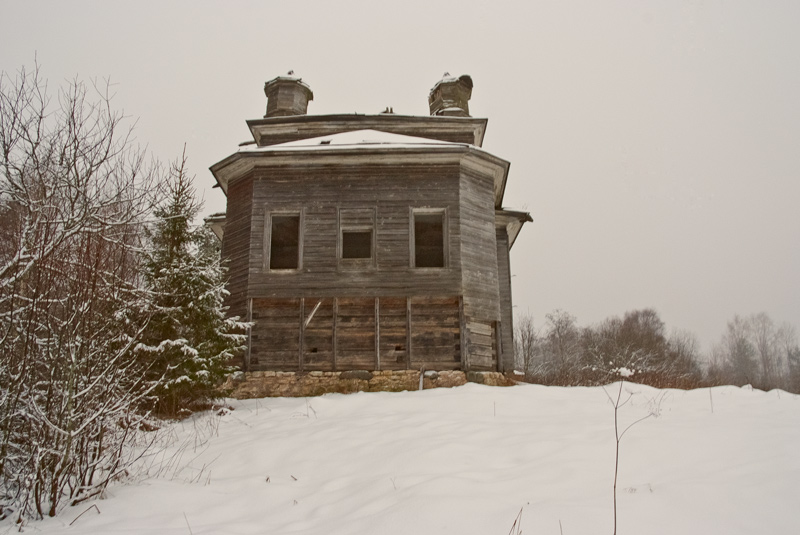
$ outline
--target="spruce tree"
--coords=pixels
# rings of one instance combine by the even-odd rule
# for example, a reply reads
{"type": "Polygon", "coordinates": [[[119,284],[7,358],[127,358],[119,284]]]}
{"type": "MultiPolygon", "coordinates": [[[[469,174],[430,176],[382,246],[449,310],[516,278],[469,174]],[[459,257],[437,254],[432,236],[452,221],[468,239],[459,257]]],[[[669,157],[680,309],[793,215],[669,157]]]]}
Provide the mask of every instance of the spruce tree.
{"type": "Polygon", "coordinates": [[[203,226],[196,227],[192,225],[202,206],[195,198],[195,192],[187,175],[185,159],[173,165],[161,201],[155,211],[156,221],[149,231],[145,281],[151,296],[150,318],[141,350],[150,367],[149,378],[159,384],[154,391],[156,413],[175,416],[220,395],[217,388],[227,374],[234,370],[227,364],[235,353],[243,349],[245,325],[236,318],[227,318],[223,302],[226,292],[224,288],[225,272],[213,234],[203,226]]]}

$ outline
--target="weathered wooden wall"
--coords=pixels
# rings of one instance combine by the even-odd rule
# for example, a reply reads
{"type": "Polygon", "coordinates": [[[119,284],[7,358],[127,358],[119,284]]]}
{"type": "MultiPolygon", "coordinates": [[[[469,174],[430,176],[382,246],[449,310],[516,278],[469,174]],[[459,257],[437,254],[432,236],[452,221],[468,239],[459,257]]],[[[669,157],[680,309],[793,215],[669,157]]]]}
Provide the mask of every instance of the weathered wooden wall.
{"type": "Polygon", "coordinates": [[[497,370],[498,347],[495,330],[500,319],[497,249],[495,226],[493,189],[494,183],[491,178],[467,168],[462,168],[460,186],[461,230],[461,251],[462,281],[465,320],[467,332],[467,367],[471,369],[484,370],[497,370]]]}
{"type": "Polygon", "coordinates": [[[230,314],[246,319],[247,313],[247,294],[251,247],[252,195],[252,178],[244,177],[230,186],[227,193],[226,229],[222,247],[222,258],[228,263],[228,283],[227,288],[230,294],[226,301],[230,314]]]}
{"type": "Polygon", "coordinates": [[[252,303],[252,331],[249,370],[320,371],[422,369],[448,370],[461,368],[460,310],[458,297],[419,297],[256,298],[252,303]]]}
{"type": "Polygon", "coordinates": [[[250,254],[248,294],[253,297],[362,296],[461,295],[460,253],[459,165],[437,166],[410,164],[402,167],[395,165],[315,166],[259,170],[254,171],[252,228],[250,236],[250,254]],[[410,267],[410,228],[411,208],[427,208],[446,209],[448,221],[448,264],[446,268],[416,269],[410,267]],[[277,272],[264,269],[266,252],[265,233],[269,212],[282,210],[303,211],[303,252],[302,269],[295,272],[277,272]],[[350,209],[375,209],[376,269],[349,269],[338,260],[339,213],[350,209]]]}
{"type": "Polygon", "coordinates": [[[513,307],[512,303],[508,238],[508,234],[504,226],[496,229],[498,274],[501,318],[501,338],[502,353],[498,371],[510,371],[514,369],[513,322],[513,307]]]}
{"type": "MultiPolygon", "coordinates": [[[[509,296],[500,295],[507,274],[500,273],[494,215],[494,182],[491,176],[457,162],[435,165],[411,160],[407,163],[318,164],[286,165],[254,168],[230,183],[224,253],[230,260],[231,309],[243,317],[250,299],[253,323],[249,369],[294,370],[401,369],[407,368],[497,370],[506,345],[511,350],[500,303],[509,296]],[[445,215],[445,268],[412,268],[410,248],[414,209],[442,210],[445,215]],[[268,226],[270,213],[290,211],[301,214],[302,266],[296,270],[269,270],[268,226]],[[374,250],[371,262],[350,262],[340,259],[340,230],[343,225],[374,226],[374,250]]],[[[507,243],[501,265],[507,271],[507,243]]]]}

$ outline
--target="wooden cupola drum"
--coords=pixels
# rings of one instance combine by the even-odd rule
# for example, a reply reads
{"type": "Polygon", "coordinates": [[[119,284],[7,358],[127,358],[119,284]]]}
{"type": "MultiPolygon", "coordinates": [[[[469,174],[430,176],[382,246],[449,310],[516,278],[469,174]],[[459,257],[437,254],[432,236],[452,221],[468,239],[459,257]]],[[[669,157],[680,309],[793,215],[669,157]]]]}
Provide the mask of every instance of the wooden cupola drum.
{"type": "Polygon", "coordinates": [[[449,73],[445,73],[443,79],[436,83],[434,87],[430,90],[429,99],[430,115],[456,116],[461,117],[469,117],[469,108],[468,104],[471,97],[473,85],[472,78],[468,75],[463,75],[459,77],[450,77],[449,73]]]}
{"type": "Polygon", "coordinates": [[[314,97],[309,86],[291,74],[266,82],[267,116],[246,121],[254,140],[210,168],[227,199],[227,212],[214,218],[215,231],[222,235],[222,250],[229,266],[229,311],[252,323],[248,346],[240,364],[245,371],[444,370],[507,371],[514,363],[509,252],[529,213],[505,209],[502,204],[510,163],[481,149],[488,119],[470,117],[468,105],[473,85],[470,76],[445,77],[429,92],[430,116],[415,116],[396,113],[307,115],[307,104],[314,97]]]}
{"type": "Polygon", "coordinates": [[[309,101],[313,100],[313,94],[309,86],[303,82],[300,78],[294,77],[291,70],[288,75],[277,77],[265,83],[264,92],[268,100],[265,118],[266,117],[306,115],[309,101]]]}

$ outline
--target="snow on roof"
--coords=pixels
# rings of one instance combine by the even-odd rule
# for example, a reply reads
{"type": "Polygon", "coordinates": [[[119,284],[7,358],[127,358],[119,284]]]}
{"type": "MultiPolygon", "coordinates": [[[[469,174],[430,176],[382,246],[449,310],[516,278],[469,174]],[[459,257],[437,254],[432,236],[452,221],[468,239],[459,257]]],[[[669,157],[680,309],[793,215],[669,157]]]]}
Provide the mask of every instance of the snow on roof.
{"type": "Polygon", "coordinates": [[[253,152],[275,150],[304,150],[314,147],[334,147],[338,148],[349,147],[362,147],[372,145],[381,147],[392,146],[447,145],[455,146],[459,145],[464,146],[468,144],[444,141],[379,131],[371,129],[358,130],[276,144],[265,147],[245,146],[240,147],[239,152],[253,152]]]}

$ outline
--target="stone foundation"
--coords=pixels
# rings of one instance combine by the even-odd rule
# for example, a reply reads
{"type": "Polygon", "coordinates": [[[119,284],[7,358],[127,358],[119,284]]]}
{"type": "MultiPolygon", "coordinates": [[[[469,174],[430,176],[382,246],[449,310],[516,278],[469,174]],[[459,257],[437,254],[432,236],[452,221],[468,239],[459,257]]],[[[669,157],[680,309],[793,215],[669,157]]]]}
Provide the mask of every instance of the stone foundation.
{"type": "MultiPolygon", "coordinates": [[[[383,391],[395,392],[419,389],[420,371],[412,370],[378,371],[354,370],[355,371],[331,372],[314,371],[304,372],[257,371],[251,372],[237,372],[229,376],[222,388],[229,392],[230,397],[241,399],[268,397],[297,397],[316,396],[328,393],[378,392],[383,391]]],[[[460,386],[468,382],[473,382],[493,386],[509,386],[516,383],[499,372],[455,371],[424,371],[423,389],[460,386]]]]}

